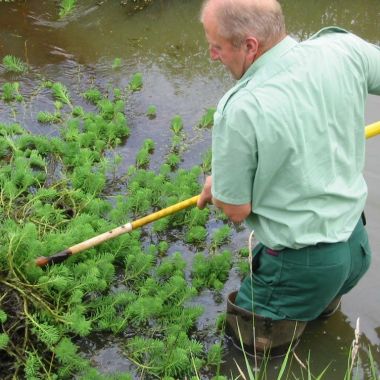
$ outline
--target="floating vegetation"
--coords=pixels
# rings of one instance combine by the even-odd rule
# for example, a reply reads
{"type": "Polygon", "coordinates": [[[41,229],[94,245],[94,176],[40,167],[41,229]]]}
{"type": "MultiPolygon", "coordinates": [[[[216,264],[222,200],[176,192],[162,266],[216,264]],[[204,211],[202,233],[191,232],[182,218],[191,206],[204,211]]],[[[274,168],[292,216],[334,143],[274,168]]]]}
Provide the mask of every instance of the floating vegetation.
{"type": "Polygon", "coordinates": [[[135,73],[129,83],[128,87],[130,91],[140,91],[143,85],[142,74],[140,73],[135,73]]]}
{"type": "Polygon", "coordinates": [[[202,128],[208,128],[213,126],[214,122],[214,114],[216,110],[216,108],[208,108],[205,113],[201,118],[201,119],[198,124],[199,127],[202,128]]]}
{"type": "Polygon", "coordinates": [[[43,111],[39,111],[41,112],[38,112],[37,117],[38,122],[45,124],[52,123],[57,123],[61,121],[61,114],[58,112],[52,113],[43,111]]]}
{"type": "Polygon", "coordinates": [[[157,111],[156,106],[152,105],[148,106],[146,113],[147,116],[151,119],[155,118],[157,114],[157,111]]]}
{"type": "Polygon", "coordinates": [[[6,70],[10,72],[19,73],[23,73],[28,70],[27,69],[27,65],[19,58],[12,55],[5,55],[3,59],[3,65],[6,70]]]}
{"type": "Polygon", "coordinates": [[[117,69],[121,67],[122,63],[122,62],[121,58],[117,58],[119,57],[115,58],[112,65],[112,69],[117,69]]]}
{"type": "Polygon", "coordinates": [[[62,18],[66,16],[71,13],[74,9],[76,4],[76,0],[60,0],[59,11],[59,17],[62,18]]]}
{"type": "Polygon", "coordinates": [[[197,253],[195,256],[192,270],[193,286],[198,289],[206,287],[218,290],[222,290],[225,282],[228,278],[230,270],[232,266],[232,253],[226,249],[225,251],[208,256],[202,253],[197,253]]]}
{"type": "Polygon", "coordinates": [[[8,102],[16,101],[20,102],[23,100],[23,96],[21,95],[19,91],[19,87],[20,87],[18,82],[14,82],[12,83],[7,83],[3,84],[2,89],[2,95],[1,97],[3,101],[8,102]]]}
{"type": "Polygon", "coordinates": [[[176,116],[175,115],[171,121],[171,128],[174,133],[178,135],[182,130],[183,128],[183,122],[181,116],[177,115],[176,116]]]}
{"type": "MultiPolygon", "coordinates": [[[[173,133],[165,159],[156,172],[149,168],[157,144],[152,138],[145,139],[135,157],[135,163],[124,170],[120,167],[123,160],[116,150],[120,144],[125,144],[131,133],[125,113],[127,97],[142,87],[142,75],[135,74],[129,86],[129,95],[116,88],[104,93],[92,86],[81,94],[87,104],[76,104],[76,98],[62,82],[42,81],[39,88],[49,89],[54,112],[37,111],[37,122],[57,125],[55,137],[33,135],[18,123],[0,123],[0,371],[4,379],[17,378],[99,378],[100,374],[82,354],[78,342],[96,332],[126,336],[125,353],[138,372],[161,378],[182,378],[194,376],[206,365],[215,365],[221,354],[221,347],[213,347],[209,354],[201,338],[197,337],[196,324],[203,311],[201,306],[194,304],[194,299],[203,288],[221,290],[232,264],[230,253],[218,249],[229,240],[231,229],[221,227],[207,243],[207,224],[211,210],[191,208],[163,218],[144,230],[131,232],[74,256],[62,263],[42,269],[35,265],[35,259],[42,255],[46,256],[132,220],[196,195],[200,192],[201,165],[185,170],[180,167],[186,139],[182,118],[177,114],[167,127],[173,133]],[[195,248],[201,246],[204,253],[195,255],[192,263],[178,250],[173,252],[168,232],[195,248]],[[191,273],[192,285],[187,279],[191,273]]],[[[6,105],[23,99],[18,82],[4,84],[1,101],[6,105]]],[[[134,374],[122,374],[112,378],[129,379],[134,374]]]]}
{"type": "Polygon", "coordinates": [[[70,106],[72,109],[72,106],[69,93],[66,87],[66,86],[61,83],[57,82],[54,82],[51,87],[53,94],[54,98],[59,101],[70,106]]]}

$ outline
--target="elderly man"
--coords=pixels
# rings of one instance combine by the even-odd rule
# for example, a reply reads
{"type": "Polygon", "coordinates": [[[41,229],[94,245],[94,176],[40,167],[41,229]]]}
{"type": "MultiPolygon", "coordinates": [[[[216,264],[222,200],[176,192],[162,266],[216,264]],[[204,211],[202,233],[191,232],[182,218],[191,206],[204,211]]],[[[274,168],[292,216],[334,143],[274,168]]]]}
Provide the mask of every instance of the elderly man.
{"type": "Polygon", "coordinates": [[[280,4],[275,0],[208,0],[203,3],[201,17],[209,47],[211,59],[221,61],[238,82],[220,101],[215,114],[212,141],[212,176],[207,178],[198,203],[201,209],[211,202],[222,209],[232,222],[245,222],[254,232],[260,243],[254,249],[254,273],[246,278],[237,294],[229,295],[228,312],[235,317],[227,319],[229,329],[237,335],[237,324],[244,324],[249,316],[271,328],[256,332],[253,338],[247,338],[247,331],[242,331],[243,343],[265,349],[287,343],[282,340],[276,342],[276,325],[281,331],[290,327],[285,322],[297,321],[296,334],[300,334],[305,323],[326,313],[330,305],[337,304],[340,297],[354,287],[369,267],[371,255],[367,234],[361,216],[366,202],[367,188],[362,173],[365,156],[364,112],[368,93],[380,95],[380,49],[341,29],[333,27],[323,29],[306,41],[299,43],[286,34],[284,20],[280,4]]]}

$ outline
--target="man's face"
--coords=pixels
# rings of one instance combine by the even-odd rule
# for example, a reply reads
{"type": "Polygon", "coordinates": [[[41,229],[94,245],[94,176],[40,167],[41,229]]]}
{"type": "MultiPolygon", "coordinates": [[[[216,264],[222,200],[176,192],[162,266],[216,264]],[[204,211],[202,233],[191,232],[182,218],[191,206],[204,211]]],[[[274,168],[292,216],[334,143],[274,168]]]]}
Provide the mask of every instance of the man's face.
{"type": "Polygon", "coordinates": [[[204,16],[204,26],[207,42],[208,40],[210,56],[212,60],[219,60],[232,74],[235,79],[240,79],[249,67],[251,63],[247,56],[247,50],[244,43],[239,47],[235,46],[228,40],[219,35],[216,21],[214,19],[213,15],[209,13],[204,16]]]}

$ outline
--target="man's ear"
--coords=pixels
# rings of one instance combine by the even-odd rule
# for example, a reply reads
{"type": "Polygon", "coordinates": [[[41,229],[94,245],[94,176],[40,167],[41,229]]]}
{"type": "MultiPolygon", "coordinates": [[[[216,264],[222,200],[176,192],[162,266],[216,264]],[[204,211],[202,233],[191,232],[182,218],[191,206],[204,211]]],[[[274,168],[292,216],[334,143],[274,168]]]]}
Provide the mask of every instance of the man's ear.
{"type": "Polygon", "coordinates": [[[259,44],[258,40],[254,37],[247,37],[245,41],[246,52],[247,52],[249,59],[253,61],[255,58],[258,52],[259,48],[259,44]]]}

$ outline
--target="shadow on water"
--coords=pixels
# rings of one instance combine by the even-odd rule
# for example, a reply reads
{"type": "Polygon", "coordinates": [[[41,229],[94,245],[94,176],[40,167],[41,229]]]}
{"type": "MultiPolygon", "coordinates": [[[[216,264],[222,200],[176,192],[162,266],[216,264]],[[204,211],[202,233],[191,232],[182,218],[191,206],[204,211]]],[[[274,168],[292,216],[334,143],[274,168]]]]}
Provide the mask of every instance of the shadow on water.
{"type": "MultiPolygon", "coordinates": [[[[155,2],[143,11],[132,15],[116,1],[99,2],[87,0],[79,2],[76,13],[63,20],[58,19],[56,2],[30,0],[11,3],[0,2],[0,57],[6,54],[18,56],[30,65],[30,71],[22,77],[6,73],[0,67],[0,85],[7,81],[19,81],[27,104],[18,105],[11,113],[0,104],[0,122],[13,120],[13,112],[18,113],[19,118],[33,133],[54,134],[56,130],[43,127],[35,120],[38,110],[51,110],[52,100],[46,91],[35,92],[41,80],[48,79],[64,83],[78,99],[84,90],[94,85],[105,91],[112,87],[125,88],[132,74],[140,70],[144,76],[144,89],[129,100],[128,118],[134,132],[127,144],[119,149],[127,166],[145,138],[152,138],[158,143],[152,168],[161,162],[170,136],[170,120],[176,114],[182,115],[189,140],[195,135],[194,128],[206,108],[213,106],[233,82],[222,66],[209,61],[202,29],[197,19],[201,1],[171,0],[155,2]],[[157,118],[149,121],[144,114],[151,103],[157,106],[157,118]],[[112,70],[112,62],[117,57],[121,58],[122,64],[118,70],[112,70]]],[[[380,250],[380,205],[378,193],[380,182],[378,163],[380,159],[380,137],[368,141],[366,176],[370,190],[367,206],[368,229],[374,253],[372,268],[357,288],[343,299],[341,310],[328,320],[309,323],[296,352],[302,362],[307,362],[309,355],[313,374],[319,374],[328,365],[327,379],[342,379],[347,368],[348,352],[354,337],[356,318],[360,316],[362,332],[360,354],[362,361],[358,378],[368,377],[368,348],[370,348],[376,363],[380,366],[380,306],[378,276],[380,261],[377,254],[380,250]]],[[[380,44],[380,2],[371,0],[358,1],[354,0],[320,1],[281,0],[284,9],[289,33],[302,41],[326,25],[339,25],[374,43],[380,44]]],[[[94,336],[83,342],[83,350],[104,372],[133,371],[133,367],[122,353],[125,338],[94,336]]],[[[225,308],[224,301],[228,293],[239,286],[240,278],[233,270],[220,298],[215,299],[213,292],[203,292],[196,301],[204,305],[206,310],[197,326],[208,344],[221,339],[215,332],[215,319],[225,308]]],[[[185,155],[183,166],[188,167],[201,162],[201,155],[210,146],[210,133],[206,132],[191,143],[185,155]]],[[[235,359],[241,368],[245,367],[241,353],[225,340],[223,373],[237,375],[235,359]]],[[[367,121],[372,122],[380,119],[380,100],[370,96],[368,104],[367,121]]],[[[231,249],[236,250],[247,243],[247,230],[235,236],[231,249]]],[[[268,363],[268,378],[274,378],[281,364],[277,359],[268,363]]],[[[181,247],[185,257],[191,254],[181,247]]]]}

